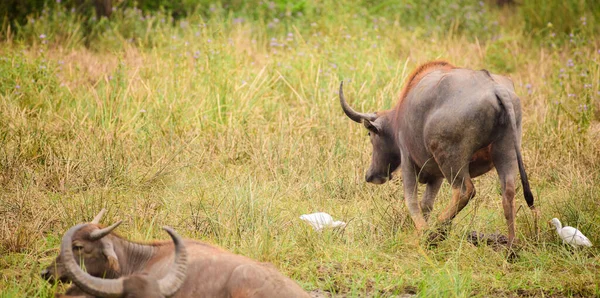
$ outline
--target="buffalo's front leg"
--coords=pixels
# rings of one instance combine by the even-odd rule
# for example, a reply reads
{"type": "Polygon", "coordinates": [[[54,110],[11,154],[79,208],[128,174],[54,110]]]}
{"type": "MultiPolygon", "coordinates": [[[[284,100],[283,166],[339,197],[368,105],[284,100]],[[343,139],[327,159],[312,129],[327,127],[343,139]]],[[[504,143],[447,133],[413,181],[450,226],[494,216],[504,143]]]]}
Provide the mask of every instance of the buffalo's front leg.
{"type": "Polygon", "coordinates": [[[426,221],[429,219],[429,215],[433,208],[434,203],[435,199],[443,181],[443,178],[434,178],[427,182],[426,189],[424,193],[420,204],[421,210],[426,221]]]}
{"type": "Polygon", "coordinates": [[[402,170],[404,191],[405,202],[410,215],[418,231],[422,231],[428,228],[427,223],[423,215],[418,201],[417,194],[418,189],[417,186],[417,177],[415,169],[413,165],[409,161],[405,162],[403,161],[401,166],[402,170]]]}

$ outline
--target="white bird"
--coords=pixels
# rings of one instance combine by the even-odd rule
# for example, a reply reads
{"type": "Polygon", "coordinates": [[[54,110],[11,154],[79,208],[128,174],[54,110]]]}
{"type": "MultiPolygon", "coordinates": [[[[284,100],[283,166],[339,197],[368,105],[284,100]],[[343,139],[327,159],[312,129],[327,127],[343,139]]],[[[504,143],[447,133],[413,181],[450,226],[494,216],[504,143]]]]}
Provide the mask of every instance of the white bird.
{"type": "Polygon", "coordinates": [[[591,247],[592,245],[589,239],[578,230],[576,228],[569,226],[562,227],[561,222],[556,218],[552,218],[551,222],[556,228],[558,235],[562,238],[563,242],[569,244],[574,247],[578,246],[582,246],[591,247]]]}
{"type": "Polygon", "coordinates": [[[345,227],[346,223],[342,221],[334,221],[331,215],[327,213],[323,212],[318,212],[316,213],[300,215],[300,219],[306,222],[312,226],[316,231],[320,231],[324,228],[328,227],[329,228],[345,227]]]}

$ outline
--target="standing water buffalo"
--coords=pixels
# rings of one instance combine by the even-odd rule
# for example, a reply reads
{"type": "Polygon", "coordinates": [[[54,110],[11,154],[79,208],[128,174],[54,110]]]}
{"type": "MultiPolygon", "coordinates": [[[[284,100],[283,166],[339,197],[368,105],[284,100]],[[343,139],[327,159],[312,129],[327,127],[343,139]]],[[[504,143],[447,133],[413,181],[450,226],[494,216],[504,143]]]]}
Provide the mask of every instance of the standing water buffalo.
{"type": "Polygon", "coordinates": [[[121,222],[102,229],[98,224],[105,210],[102,210],[91,223],[78,225],[72,228],[66,233],[61,245],[61,253],[52,264],[42,271],[42,276],[48,280],[74,281],[75,285],[68,289],[65,294],[57,297],[81,296],[86,297],[152,297],[221,297],[226,298],[275,297],[310,297],[297,283],[278,272],[272,265],[260,263],[249,258],[231,253],[212,245],[192,240],[181,240],[171,231],[167,229],[174,241],[157,241],[146,244],[129,241],[112,232],[121,222]],[[85,265],[87,273],[75,268],[74,259],[85,265]],[[138,291],[142,288],[148,288],[143,292],[138,291]]]}
{"type": "Polygon", "coordinates": [[[475,194],[475,189],[471,179],[487,172],[495,167],[501,183],[504,213],[508,227],[510,246],[515,239],[515,209],[514,202],[516,169],[519,169],[526,202],[535,215],[537,227],[537,213],[520,152],[521,138],[521,111],[520,100],[514,92],[512,81],[507,77],[491,74],[486,70],[477,71],[455,67],[446,61],[433,61],[420,66],[410,75],[401,93],[398,104],[392,109],[375,113],[360,113],[353,110],[345,101],[341,82],[339,93],[342,109],[349,118],[364,125],[368,129],[373,149],[371,165],[366,175],[366,182],[381,184],[392,178],[393,172],[400,166],[403,178],[405,201],[411,217],[419,231],[428,229],[427,221],[444,177],[452,185],[452,200],[439,217],[440,223],[449,224],[475,194]],[[427,185],[420,204],[417,199],[417,182],[427,185]]]}

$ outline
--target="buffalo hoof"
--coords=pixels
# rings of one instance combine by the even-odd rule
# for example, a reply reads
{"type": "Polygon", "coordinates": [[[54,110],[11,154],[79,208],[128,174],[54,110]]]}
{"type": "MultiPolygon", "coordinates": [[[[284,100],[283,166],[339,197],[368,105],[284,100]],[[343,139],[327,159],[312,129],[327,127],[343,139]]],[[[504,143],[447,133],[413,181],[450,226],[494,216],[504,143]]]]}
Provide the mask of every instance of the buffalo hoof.
{"type": "Polygon", "coordinates": [[[429,247],[437,247],[437,246],[440,242],[445,240],[449,234],[450,226],[449,224],[443,224],[442,226],[436,227],[431,229],[425,234],[427,243],[429,247]]]}

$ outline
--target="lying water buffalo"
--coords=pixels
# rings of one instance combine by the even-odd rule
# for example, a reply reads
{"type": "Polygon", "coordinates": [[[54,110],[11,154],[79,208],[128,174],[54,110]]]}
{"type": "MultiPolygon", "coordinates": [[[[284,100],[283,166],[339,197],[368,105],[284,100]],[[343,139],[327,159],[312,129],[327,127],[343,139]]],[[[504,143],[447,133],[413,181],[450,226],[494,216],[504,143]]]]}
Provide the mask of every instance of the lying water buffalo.
{"type": "Polygon", "coordinates": [[[52,264],[42,271],[42,276],[48,280],[74,281],[75,285],[71,286],[62,297],[74,296],[95,297],[135,297],[125,295],[135,295],[136,283],[152,287],[157,297],[310,297],[298,284],[283,275],[271,265],[258,262],[246,257],[234,254],[212,245],[193,240],[180,241],[174,236],[172,241],[157,241],[145,244],[129,241],[112,232],[121,222],[102,229],[98,224],[105,210],[102,210],[91,223],[78,225],[70,229],[65,236],[61,245],[61,253],[52,264]],[[93,287],[100,279],[93,279],[93,283],[86,282],[85,277],[101,277],[103,285],[110,284],[107,291],[102,292],[93,287]],[[87,274],[82,275],[73,269],[72,259],[85,263],[87,274]],[[181,245],[183,249],[176,253],[176,247],[181,245]],[[187,270],[182,269],[187,258],[187,270]],[[72,254],[68,251],[69,244],[72,249],[72,254]],[[183,282],[179,285],[181,278],[183,282]]]}
{"type": "Polygon", "coordinates": [[[515,210],[514,203],[516,170],[519,169],[526,202],[537,218],[532,195],[520,153],[521,137],[521,106],[510,78],[493,74],[485,70],[478,71],[458,68],[445,61],[433,61],[420,66],[409,77],[402,91],[398,102],[393,109],[374,113],[360,113],[353,110],[344,99],[342,82],[339,93],[342,109],[349,118],[364,125],[368,129],[373,149],[371,165],[366,175],[366,181],[377,184],[385,183],[400,166],[403,178],[405,201],[411,217],[419,231],[428,229],[427,220],[444,177],[451,185],[453,190],[451,202],[438,218],[440,222],[447,224],[463,209],[475,194],[475,189],[471,179],[487,172],[495,167],[501,182],[504,213],[509,230],[509,246],[513,243],[515,236],[515,210]],[[420,204],[417,199],[417,182],[427,185],[420,204]]]}
{"type": "Polygon", "coordinates": [[[80,251],[85,248],[79,243],[73,243],[73,236],[82,228],[86,226],[85,224],[79,224],[68,230],[63,237],[61,245],[61,257],[67,275],[83,292],[96,297],[115,297],[138,298],[157,298],[172,297],[179,289],[183,284],[186,278],[187,262],[187,253],[180,237],[170,227],[164,227],[173,240],[175,251],[174,261],[167,273],[163,278],[157,279],[146,274],[136,273],[129,275],[123,276],[117,279],[105,279],[93,276],[83,271],[76,262],[73,252],[73,248],[80,251]]]}

